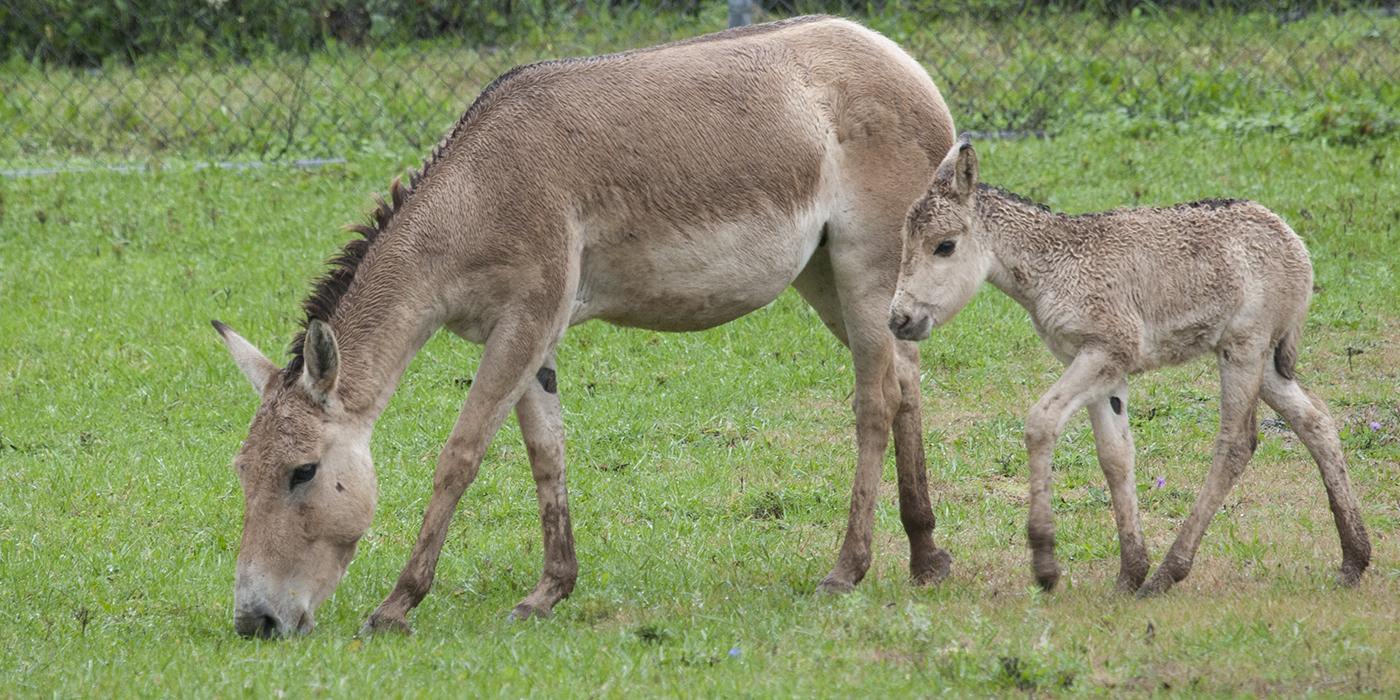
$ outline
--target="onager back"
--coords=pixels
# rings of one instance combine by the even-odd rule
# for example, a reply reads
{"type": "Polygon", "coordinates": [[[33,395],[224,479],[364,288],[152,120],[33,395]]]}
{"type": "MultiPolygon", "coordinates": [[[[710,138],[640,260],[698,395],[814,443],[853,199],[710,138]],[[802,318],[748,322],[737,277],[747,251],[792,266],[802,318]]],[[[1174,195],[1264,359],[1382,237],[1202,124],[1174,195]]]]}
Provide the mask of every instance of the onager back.
{"type": "Polygon", "coordinates": [[[1047,591],[1058,581],[1050,498],[1051,462],[1054,446],[1068,418],[1081,407],[1088,408],[1100,463],[1109,483],[1120,544],[1119,588],[1146,595],[1164,592],[1187,575],[1206,527],[1252,455],[1257,443],[1256,404],[1260,397],[1288,421],[1319,465],[1343,548],[1342,583],[1355,584],[1369,563],[1370,545],[1349,483],[1337,431],[1322,402],[1297,384],[1293,369],[1312,285],[1312,268],[1302,240],[1275,214],[1255,202],[1230,200],[1201,201],[1164,208],[1139,208],[1076,216],[1060,215],[1013,194],[979,184],[975,150],[962,139],[944,159],[928,192],[911,208],[907,218],[904,257],[889,324],[897,337],[917,341],[959,312],[986,278],[1029,311],[1036,332],[1068,370],[1034,406],[1025,420],[1031,482],[1028,532],[1036,580],[1047,591]],[[1208,352],[1216,353],[1221,375],[1221,426],[1206,484],[1158,571],[1144,584],[1149,566],[1141,532],[1133,473],[1133,445],[1127,414],[1127,376],[1187,361],[1208,352]]]}
{"type": "Polygon", "coordinates": [[[924,585],[947,575],[950,557],[935,546],[922,444],[916,345],[894,339],[886,323],[898,273],[903,218],[953,141],[953,120],[926,71],[886,38],[846,20],[810,16],[612,56],[536,64],[512,70],[485,90],[421,167],[383,201],[305,304],[306,324],[286,368],[277,367],[231,329],[215,324],[236,361],[262,397],[236,465],[246,500],[235,588],[235,627],[244,635],[278,636],[311,629],[313,611],[333,591],[371,519],[377,493],[368,445],[372,428],[416,351],[441,326],[485,348],[462,411],[440,455],[420,535],[394,589],[367,621],[367,629],[407,629],[407,613],[427,595],[456,504],[476,475],[489,442],[512,409],[516,411],[536,482],[544,545],[540,583],[512,611],[517,618],[545,614],[574,588],[577,569],[565,487],[563,434],[554,351],[569,326],[593,319],[663,331],[709,328],[762,308],[791,284],[853,355],[858,456],[846,536],[823,590],[849,591],[870,566],[874,500],[891,431],[894,435],[901,515],[910,543],[911,578],[924,585]]]}

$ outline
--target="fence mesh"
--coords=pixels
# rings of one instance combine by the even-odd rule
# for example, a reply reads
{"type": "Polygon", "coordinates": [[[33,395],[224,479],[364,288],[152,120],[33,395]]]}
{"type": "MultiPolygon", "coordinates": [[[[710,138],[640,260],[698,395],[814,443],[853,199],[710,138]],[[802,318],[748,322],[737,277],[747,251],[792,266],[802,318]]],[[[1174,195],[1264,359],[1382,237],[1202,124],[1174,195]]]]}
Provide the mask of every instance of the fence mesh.
{"type": "Polygon", "coordinates": [[[171,157],[227,161],[346,157],[366,152],[407,153],[426,150],[495,76],[517,64],[550,58],[614,52],[723,29],[735,17],[764,21],[814,11],[846,15],[887,34],[923,63],[943,91],[960,128],[985,132],[1050,133],[1076,127],[1152,129],[1188,123],[1235,130],[1277,130],[1353,140],[1391,137],[1400,121],[1400,15],[1394,2],[1312,3],[1208,2],[1153,4],[1106,0],[1057,3],[1027,0],[832,2],[721,0],[591,1],[501,0],[317,0],[283,3],[266,0],[0,0],[0,115],[0,163],[10,168],[58,164],[76,160],[129,161],[171,157]]]}

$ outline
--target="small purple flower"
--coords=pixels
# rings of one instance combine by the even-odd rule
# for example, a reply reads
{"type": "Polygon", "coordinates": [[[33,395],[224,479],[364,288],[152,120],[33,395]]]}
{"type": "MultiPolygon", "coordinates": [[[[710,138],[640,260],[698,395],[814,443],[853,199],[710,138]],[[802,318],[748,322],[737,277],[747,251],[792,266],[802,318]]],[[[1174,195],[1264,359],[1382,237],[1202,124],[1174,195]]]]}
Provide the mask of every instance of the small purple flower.
{"type": "Polygon", "coordinates": [[[1165,477],[1161,476],[1157,476],[1154,480],[1154,488],[1160,489],[1164,487],[1166,482],[1165,477]]]}
{"type": "Polygon", "coordinates": [[[735,646],[728,651],[728,655],[732,658],[737,658],[741,655],[741,651],[739,647],[735,646]]]}
{"type": "Polygon", "coordinates": [[[1370,430],[1375,431],[1379,431],[1382,427],[1380,422],[1376,421],[1370,421],[1369,426],[1370,430]]]}

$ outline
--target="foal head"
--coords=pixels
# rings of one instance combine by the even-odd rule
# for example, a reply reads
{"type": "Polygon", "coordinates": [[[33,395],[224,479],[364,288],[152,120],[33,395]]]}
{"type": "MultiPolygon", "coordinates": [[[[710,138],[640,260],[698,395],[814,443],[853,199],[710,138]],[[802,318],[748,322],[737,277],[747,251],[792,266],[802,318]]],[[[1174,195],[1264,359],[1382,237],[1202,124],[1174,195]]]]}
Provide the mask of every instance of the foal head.
{"type": "Polygon", "coordinates": [[[370,526],[376,498],[376,483],[368,447],[370,427],[348,417],[337,396],[336,385],[339,353],[334,335],[326,323],[313,319],[306,328],[300,373],[279,369],[258,350],[223,324],[214,322],[234,360],[262,397],[247,438],[233,461],[244,495],[244,526],[236,568],[234,624],[239,635],[277,637],[311,630],[315,609],[333,592],[355,552],[357,542],[370,526]]]}
{"type": "Polygon", "coordinates": [[[965,135],[955,143],[937,170],[930,188],[911,208],[905,223],[903,257],[896,292],[891,305],[890,327],[896,337],[906,340],[920,340],[927,337],[932,327],[946,322],[967,304],[987,275],[991,259],[990,252],[976,236],[975,202],[978,174],[977,156],[965,135]]]}

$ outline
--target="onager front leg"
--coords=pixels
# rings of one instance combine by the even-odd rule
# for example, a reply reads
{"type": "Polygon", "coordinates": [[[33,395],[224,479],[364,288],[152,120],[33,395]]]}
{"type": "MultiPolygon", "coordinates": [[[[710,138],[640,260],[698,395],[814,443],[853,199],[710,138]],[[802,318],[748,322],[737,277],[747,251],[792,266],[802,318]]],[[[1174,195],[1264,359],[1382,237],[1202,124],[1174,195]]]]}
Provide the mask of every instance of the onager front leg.
{"type": "Polygon", "coordinates": [[[1127,396],[1127,382],[1120,382],[1112,391],[1108,399],[1092,402],[1087,407],[1094,434],[1098,459],[1111,493],[1113,513],[1117,529],[1120,548],[1120,569],[1117,582],[1118,590],[1133,592],[1142,584],[1148,573],[1149,563],[1141,527],[1134,474],[1134,445],[1128,419],[1127,396]]]}
{"type": "Polygon", "coordinates": [[[569,595],[575,584],[578,570],[567,500],[565,472],[565,442],[554,360],[551,356],[539,370],[516,406],[516,412],[528,454],[536,487],[543,537],[544,559],[541,578],[535,589],[512,610],[510,619],[525,619],[531,617],[547,617],[556,603],[569,595]]]}
{"type": "Polygon", "coordinates": [[[487,447],[508,413],[528,387],[526,381],[535,382],[534,370],[541,366],[550,350],[550,331],[539,324],[517,322],[507,326],[499,325],[487,340],[475,380],[452,432],[438,459],[431,496],[415,546],[391,593],[370,616],[360,632],[365,633],[392,630],[408,633],[407,613],[422,601],[432,586],[437,562],[455,509],[464,491],[474,480],[487,447]]]}
{"type": "Polygon", "coordinates": [[[854,406],[858,455],[847,528],[836,564],[818,587],[819,592],[842,593],[851,591],[867,572],[871,563],[874,507],[893,420],[901,395],[894,369],[893,351],[894,339],[882,324],[863,338],[853,332],[851,346],[855,362],[854,406]]]}
{"type": "Polygon", "coordinates": [[[1207,526],[1244,470],[1257,445],[1257,430],[1255,410],[1259,397],[1263,368],[1263,352],[1244,348],[1232,348],[1220,352],[1221,394],[1221,423],[1212,461],[1204,486],[1173,544],[1154,574],[1137,592],[1139,598],[1163,593],[1187,576],[1207,526]]]}
{"type": "Polygon", "coordinates": [[[931,506],[922,430],[918,345],[901,341],[895,345],[896,372],[901,392],[901,400],[895,417],[893,430],[897,469],[900,516],[909,541],[911,582],[916,585],[934,585],[949,575],[952,560],[948,552],[937,547],[932,537],[935,521],[931,506]]]}
{"type": "Polygon", "coordinates": [[[1026,420],[1025,437],[1029,456],[1030,490],[1028,536],[1036,581],[1044,591],[1051,591],[1058,581],[1060,570],[1054,555],[1055,540],[1051,498],[1051,467],[1055,444],[1070,416],[1082,406],[1104,399],[1121,380],[1122,372],[1112,367],[1106,355],[1096,350],[1086,349],[1079,353],[1059,380],[1032,408],[1026,420]]]}

